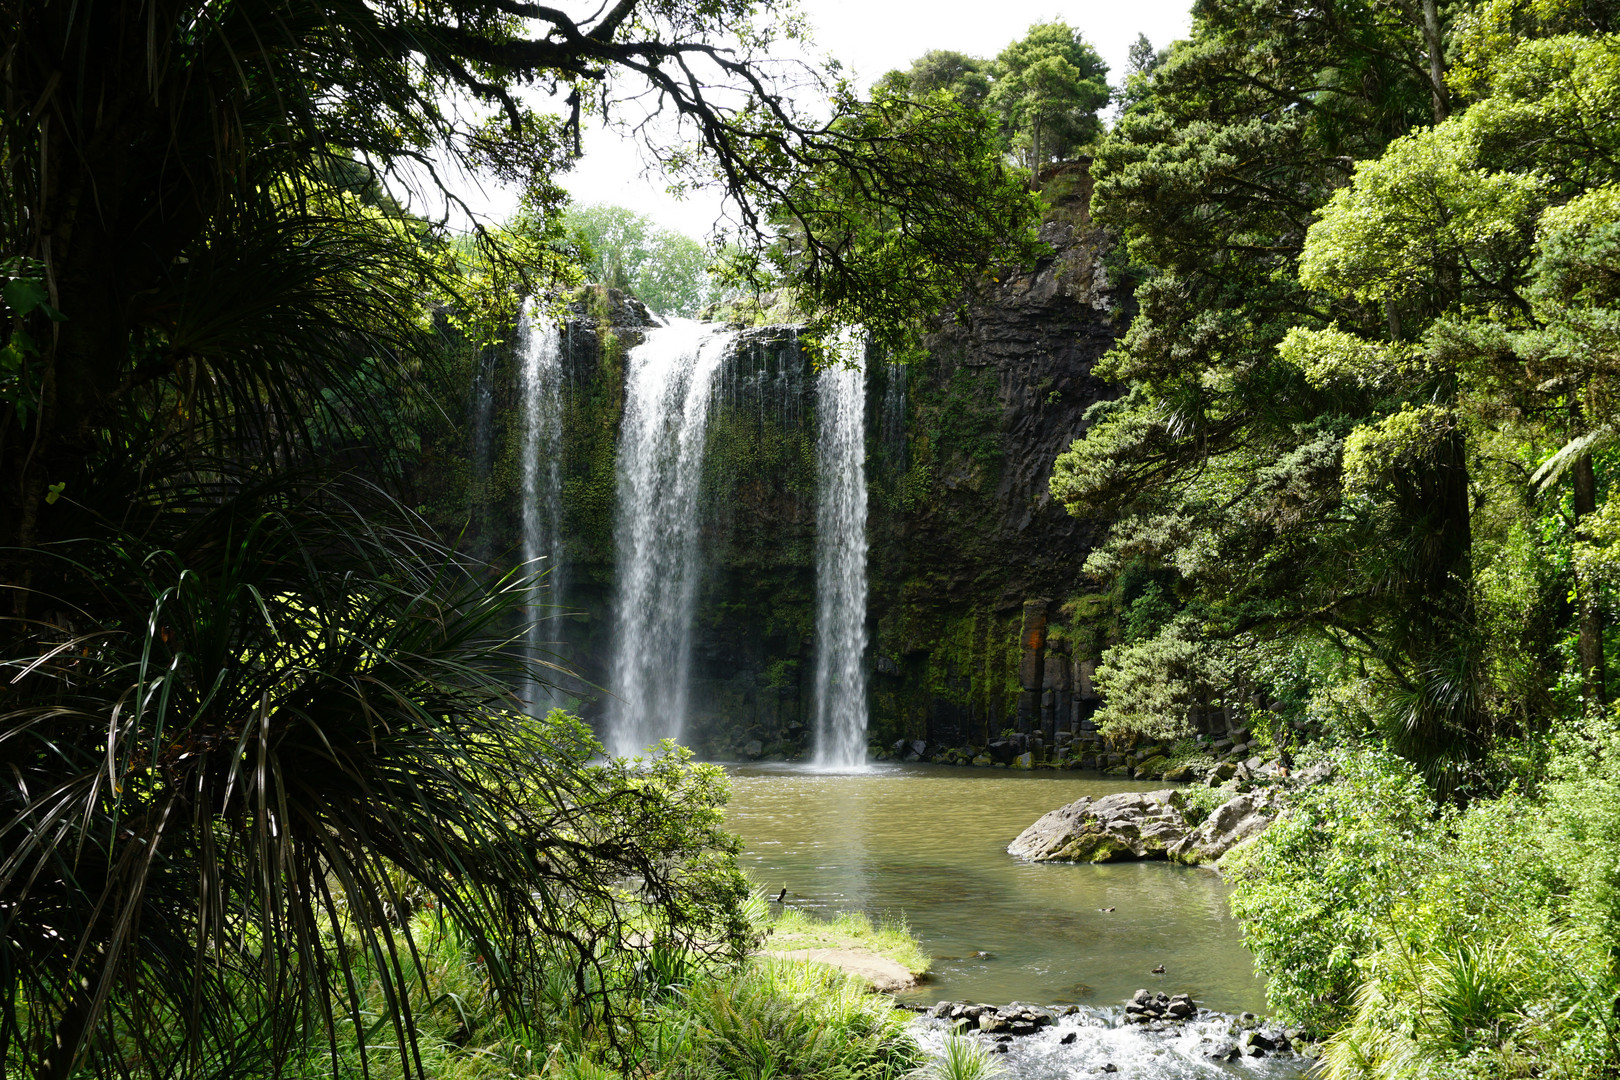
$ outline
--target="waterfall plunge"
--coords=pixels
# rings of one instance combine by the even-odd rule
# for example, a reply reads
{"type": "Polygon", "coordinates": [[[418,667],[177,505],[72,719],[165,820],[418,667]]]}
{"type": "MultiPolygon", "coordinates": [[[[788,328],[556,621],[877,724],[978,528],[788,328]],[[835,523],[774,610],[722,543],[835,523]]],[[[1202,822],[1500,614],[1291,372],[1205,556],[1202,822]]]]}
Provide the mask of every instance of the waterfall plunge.
{"type": "MultiPolygon", "coordinates": [[[[526,305],[520,323],[521,391],[526,409],[522,463],[523,503],[523,556],[526,573],[538,575],[529,596],[528,653],[532,661],[549,663],[559,647],[553,620],[540,618],[542,610],[560,610],[566,583],[561,556],[562,361],[561,336],[556,325],[537,325],[533,303],[526,305]]],[[[529,709],[536,715],[562,702],[555,688],[536,684],[529,688],[529,709]]]]}
{"type": "Polygon", "coordinates": [[[865,767],[867,712],[865,666],[867,587],[867,493],[864,470],[864,366],[857,338],[838,350],[853,362],[829,367],[819,372],[816,391],[819,427],[817,441],[818,491],[816,555],[817,587],[815,713],[815,763],[823,768],[846,769],[865,767]]]}
{"type": "Polygon", "coordinates": [[[616,697],[605,736],[609,752],[623,757],[638,753],[661,738],[681,739],[686,710],[689,658],[699,574],[699,497],[708,413],[716,376],[732,334],[723,326],[681,321],[653,330],[629,354],[618,466],[617,563],[619,568],[617,647],[610,681],[616,697]]]}

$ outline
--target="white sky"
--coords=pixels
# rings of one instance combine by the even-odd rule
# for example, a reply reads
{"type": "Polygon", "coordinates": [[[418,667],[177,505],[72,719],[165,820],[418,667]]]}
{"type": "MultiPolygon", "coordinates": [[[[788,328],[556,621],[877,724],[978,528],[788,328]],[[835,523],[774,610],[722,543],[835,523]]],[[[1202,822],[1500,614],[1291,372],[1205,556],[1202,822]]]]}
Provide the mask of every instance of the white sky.
{"type": "MultiPolygon", "coordinates": [[[[1187,34],[1190,24],[1190,0],[1069,0],[1064,4],[1045,0],[829,0],[799,0],[815,34],[815,55],[836,57],[863,87],[932,49],[948,49],[991,58],[1035,22],[1062,19],[1078,29],[1108,63],[1111,81],[1117,82],[1125,66],[1128,50],[1138,33],[1145,33],[1157,49],[1187,34]]],[[[665,192],[666,181],[655,170],[648,171],[640,148],[607,131],[586,127],[583,158],[562,181],[578,204],[614,203],[648,215],[665,227],[704,238],[719,214],[718,198],[698,193],[680,201],[665,192]]],[[[511,195],[490,187],[480,194],[471,193],[468,201],[493,220],[503,220],[515,207],[511,195]]]]}

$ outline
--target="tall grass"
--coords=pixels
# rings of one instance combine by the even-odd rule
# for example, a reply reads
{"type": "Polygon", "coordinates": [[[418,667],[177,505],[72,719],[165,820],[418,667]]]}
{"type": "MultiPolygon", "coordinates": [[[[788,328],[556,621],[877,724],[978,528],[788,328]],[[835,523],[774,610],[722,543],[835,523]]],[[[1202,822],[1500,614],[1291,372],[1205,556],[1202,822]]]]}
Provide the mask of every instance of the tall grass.
{"type": "MultiPolygon", "coordinates": [[[[908,1015],[852,978],[823,965],[757,957],[737,965],[715,966],[690,953],[678,957],[627,950],[616,962],[641,968],[644,991],[633,1037],[620,1040],[634,1048],[621,1073],[610,1067],[600,1014],[580,1004],[569,968],[562,964],[529,980],[536,990],[523,1014],[512,1019],[501,1011],[477,947],[429,911],[411,920],[419,948],[408,975],[422,1075],[439,1080],[613,1080],[625,1074],[674,1080],[766,1080],[775,1076],[814,1080],[897,1080],[916,1072],[923,1056],[906,1031],[908,1015]]],[[[365,968],[357,969],[360,1025],[343,1025],[335,1047],[314,1039],[292,1074],[306,1080],[359,1078],[363,1066],[377,1080],[404,1080],[407,1067],[388,1028],[389,1002],[385,980],[365,968]]],[[[939,1080],[987,1080],[988,1074],[952,1074],[939,1080]]]]}
{"type": "Polygon", "coordinates": [[[822,965],[756,958],[723,978],[697,982],[659,1008],[652,1025],[647,1066],[668,1080],[767,1080],[776,1076],[810,1080],[896,1080],[915,1069],[922,1057],[906,1030],[908,1015],[894,1008],[888,998],[868,992],[858,981],[822,965]]]}
{"type": "Polygon", "coordinates": [[[940,1057],[931,1060],[913,1073],[914,1080],[992,1080],[1006,1072],[1005,1067],[995,1060],[984,1045],[963,1034],[953,1032],[945,1037],[940,1057]]]}

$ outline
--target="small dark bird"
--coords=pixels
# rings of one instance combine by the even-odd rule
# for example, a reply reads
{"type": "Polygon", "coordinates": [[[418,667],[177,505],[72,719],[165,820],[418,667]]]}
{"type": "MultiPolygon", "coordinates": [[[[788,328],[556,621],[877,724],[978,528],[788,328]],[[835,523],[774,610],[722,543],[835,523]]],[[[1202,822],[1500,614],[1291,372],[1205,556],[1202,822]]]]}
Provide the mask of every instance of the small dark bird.
{"type": "Polygon", "coordinates": [[[1104,907],[1097,909],[1101,912],[1110,913],[1116,911],[1115,907],[1104,907]]]}
{"type": "Polygon", "coordinates": [[[1161,975],[1165,974],[1165,966],[1161,963],[1151,970],[1151,974],[1161,975]]]}
{"type": "Polygon", "coordinates": [[[776,898],[774,902],[780,904],[784,902],[788,891],[786,887],[784,887],[776,898]]]}

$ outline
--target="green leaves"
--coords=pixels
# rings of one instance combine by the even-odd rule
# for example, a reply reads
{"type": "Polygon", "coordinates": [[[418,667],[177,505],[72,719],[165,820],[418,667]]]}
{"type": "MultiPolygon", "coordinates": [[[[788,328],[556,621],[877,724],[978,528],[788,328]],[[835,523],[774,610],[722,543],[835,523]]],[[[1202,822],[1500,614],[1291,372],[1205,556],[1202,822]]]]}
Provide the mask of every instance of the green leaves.
{"type": "Polygon", "coordinates": [[[1106,64],[1078,32],[1060,20],[1032,25],[1025,37],[1007,46],[995,59],[993,80],[986,104],[1001,117],[1007,146],[1021,151],[1034,174],[1049,160],[1067,158],[1102,132],[1097,112],[1109,99],[1106,64]]]}
{"type": "Polygon", "coordinates": [[[1374,303],[1418,300],[1435,312],[1472,296],[1486,303],[1510,304],[1535,222],[1549,195],[1544,182],[1534,174],[1488,170],[1479,165],[1479,135],[1471,113],[1393,141],[1378,159],[1358,163],[1352,182],[1333,195],[1310,230],[1300,257],[1300,280],[1306,287],[1374,303]]]}

